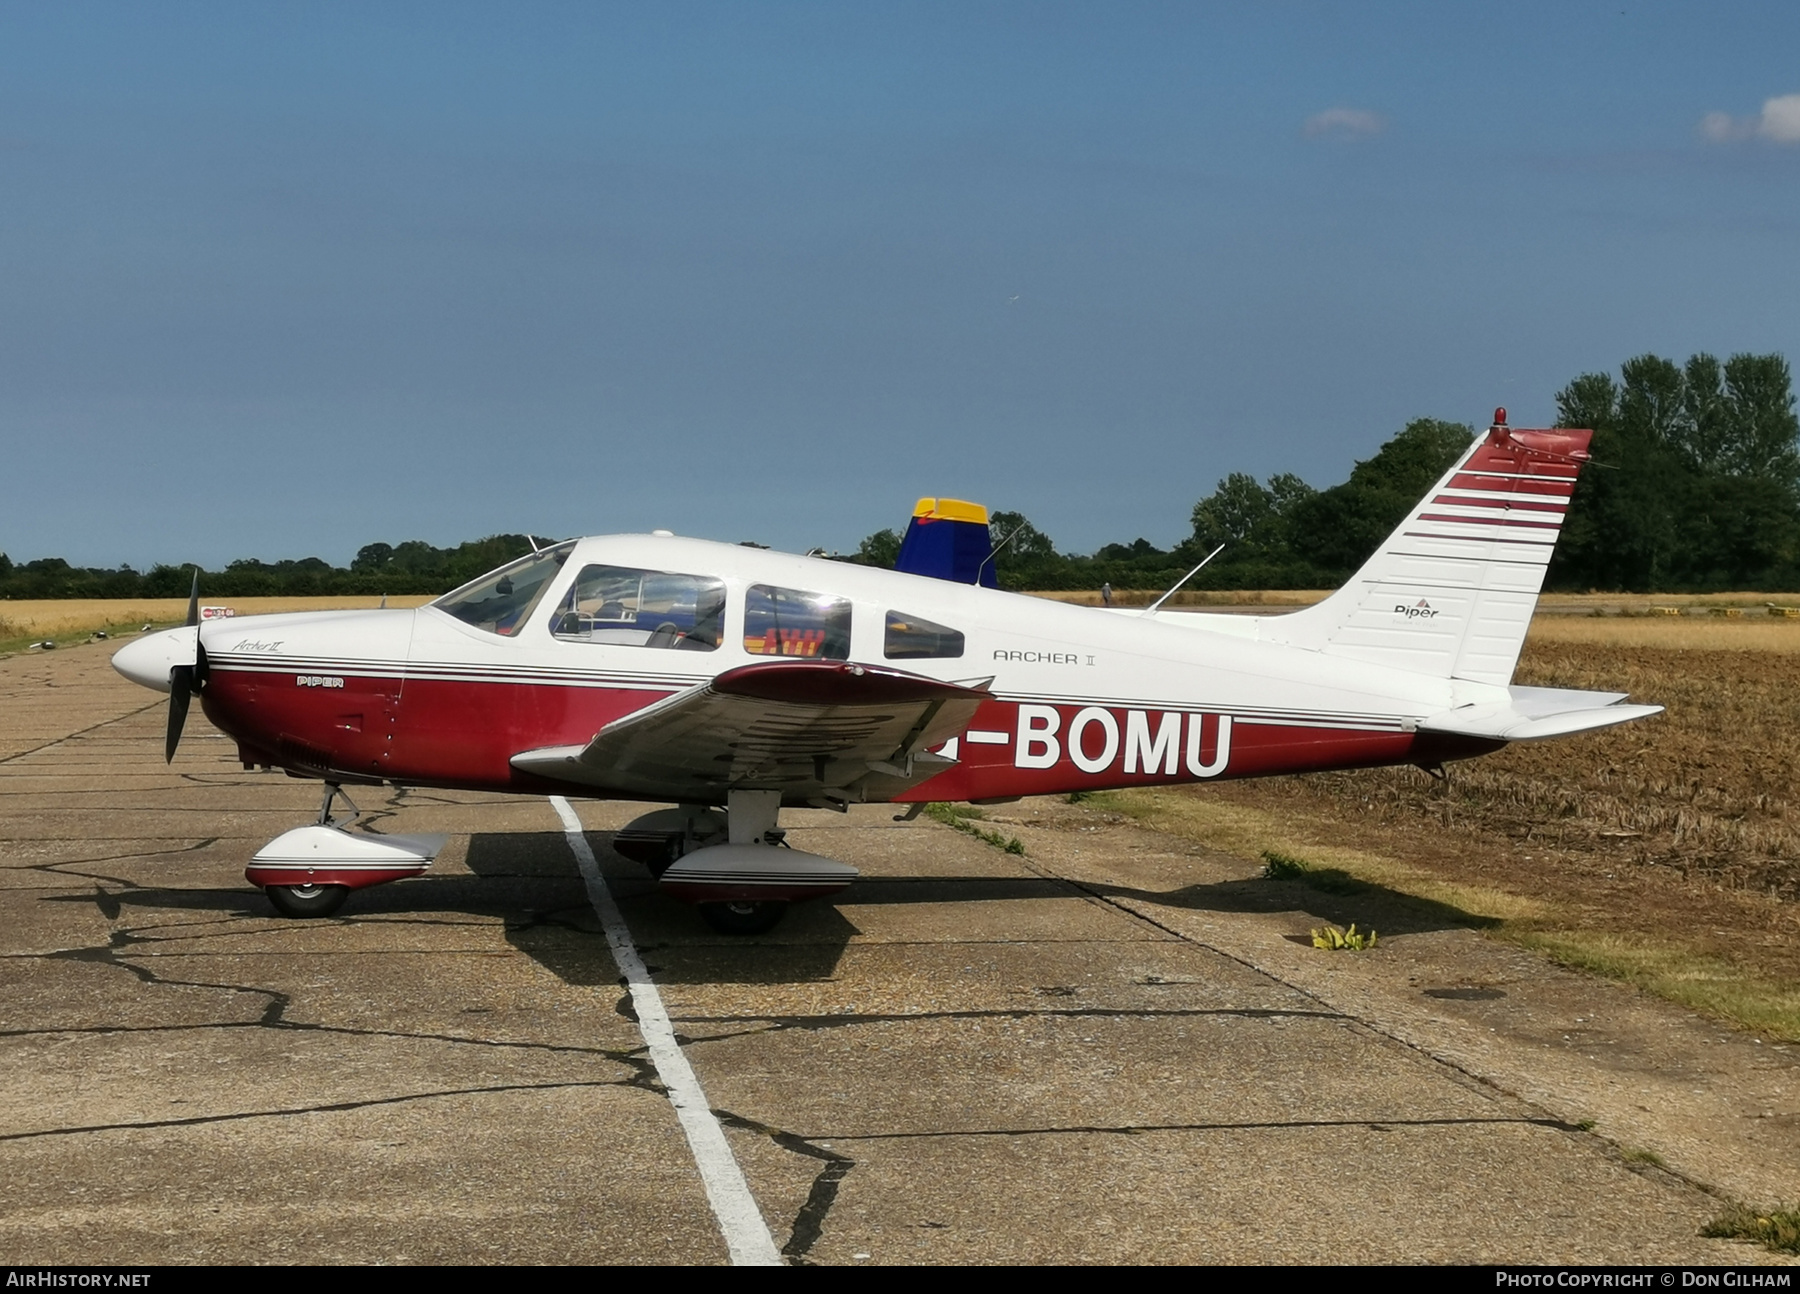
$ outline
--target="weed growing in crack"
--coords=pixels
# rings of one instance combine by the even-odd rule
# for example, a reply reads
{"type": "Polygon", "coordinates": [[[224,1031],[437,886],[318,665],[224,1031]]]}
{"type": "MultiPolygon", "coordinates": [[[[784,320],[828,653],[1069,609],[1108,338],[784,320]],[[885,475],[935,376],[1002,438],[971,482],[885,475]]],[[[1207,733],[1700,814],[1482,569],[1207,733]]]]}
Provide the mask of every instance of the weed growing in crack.
{"type": "Polygon", "coordinates": [[[985,829],[975,824],[983,817],[982,811],[972,806],[933,802],[926,805],[926,814],[941,823],[969,835],[1009,854],[1023,856],[1026,852],[1024,844],[1015,837],[1007,837],[996,831],[985,829]]]}
{"type": "Polygon", "coordinates": [[[1723,1214],[1706,1224],[1701,1233],[1705,1237],[1758,1241],[1771,1251],[1800,1254],[1800,1209],[1757,1209],[1736,1203],[1723,1214]]]}
{"type": "Polygon", "coordinates": [[[1358,934],[1355,924],[1351,923],[1347,931],[1341,931],[1332,925],[1312,930],[1312,941],[1315,948],[1332,951],[1362,951],[1375,947],[1378,941],[1378,933],[1371,929],[1367,934],[1358,934]]]}

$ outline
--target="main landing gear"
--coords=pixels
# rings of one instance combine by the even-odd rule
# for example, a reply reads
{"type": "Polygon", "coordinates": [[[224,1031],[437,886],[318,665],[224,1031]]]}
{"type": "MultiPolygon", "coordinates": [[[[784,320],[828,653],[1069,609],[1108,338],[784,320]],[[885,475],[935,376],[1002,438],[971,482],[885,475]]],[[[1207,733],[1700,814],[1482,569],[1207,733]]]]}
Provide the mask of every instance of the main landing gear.
{"type": "Polygon", "coordinates": [[[446,842],[444,836],[395,836],[366,833],[353,834],[342,829],[362,815],[338,784],[328,782],[316,824],[287,831],[260,850],[245,871],[246,879],[263,889],[278,913],[289,918],[312,919],[331,916],[343,905],[351,890],[419,874],[427,868],[446,842]],[[351,811],[348,817],[333,819],[331,812],[335,800],[341,798],[351,811]]]}
{"type": "Polygon", "coordinates": [[[724,813],[705,805],[687,805],[642,816],[615,835],[614,850],[646,867],[667,893],[695,904],[704,920],[719,934],[750,935],[765,933],[779,923],[791,903],[841,892],[858,876],[855,867],[785,846],[785,833],[776,826],[781,801],[779,791],[731,791],[724,813]]]}

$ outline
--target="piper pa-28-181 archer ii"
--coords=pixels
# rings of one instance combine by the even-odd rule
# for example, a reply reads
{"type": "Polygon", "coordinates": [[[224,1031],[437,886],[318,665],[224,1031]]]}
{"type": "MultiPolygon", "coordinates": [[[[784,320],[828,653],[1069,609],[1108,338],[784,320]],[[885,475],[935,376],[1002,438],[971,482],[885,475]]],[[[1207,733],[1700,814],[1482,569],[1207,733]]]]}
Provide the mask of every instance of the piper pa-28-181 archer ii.
{"type": "Polygon", "coordinates": [[[783,846],[782,808],[967,801],[1408,763],[1426,766],[1642,718],[1662,707],[1622,704],[1626,695],[1509,684],[1592,433],[1507,428],[1503,411],[1345,586],[1313,607],[1275,616],[1080,607],[995,589],[985,511],[949,500],[922,500],[893,571],[657,533],[576,539],[542,549],[419,608],[236,617],[151,634],[119,650],[113,663],[127,678],[171,693],[166,755],[172,759],[192,694],[250,767],[274,767],[327,783],[318,822],[278,836],[245,872],[286,916],[328,916],[352,889],[423,872],[443,839],[349,832],[330,812],[343,784],[390,784],[672,803],[618,832],[614,845],[725,932],[767,930],[791,902],[840,892],[857,876],[852,866],[783,846]]]}

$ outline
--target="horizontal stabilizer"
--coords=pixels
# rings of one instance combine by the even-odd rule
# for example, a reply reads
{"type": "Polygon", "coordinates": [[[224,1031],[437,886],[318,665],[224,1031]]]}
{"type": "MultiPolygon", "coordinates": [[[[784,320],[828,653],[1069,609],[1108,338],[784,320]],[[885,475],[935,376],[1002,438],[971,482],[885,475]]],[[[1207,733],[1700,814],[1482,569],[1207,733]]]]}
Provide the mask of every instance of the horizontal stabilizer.
{"type": "Polygon", "coordinates": [[[1621,705],[1627,694],[1511,686],[1507,703],[1463,706],[1418,722],[1419,731],[1506,741],[1528,741],[1562,736],[1612,726],[1663,712],[1660,705],[1621,705]]]}

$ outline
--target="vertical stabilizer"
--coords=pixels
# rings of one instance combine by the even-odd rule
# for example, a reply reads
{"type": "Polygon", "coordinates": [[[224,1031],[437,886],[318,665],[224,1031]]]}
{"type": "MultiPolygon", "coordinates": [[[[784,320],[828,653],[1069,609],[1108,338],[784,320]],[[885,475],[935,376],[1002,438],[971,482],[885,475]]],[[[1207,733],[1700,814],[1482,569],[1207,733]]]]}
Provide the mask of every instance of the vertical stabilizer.
{"type": "Polygon", "coordinates": [[[1592,434],[1586,430],[1517,430],[1506,427],[1501,409],[1494,424],[1431,490],[1348,583],[1324,602],[1301,612],[1264,620],[1258,638],[1440,677],[1503,685],[1510,681],[1592,434]]]}

